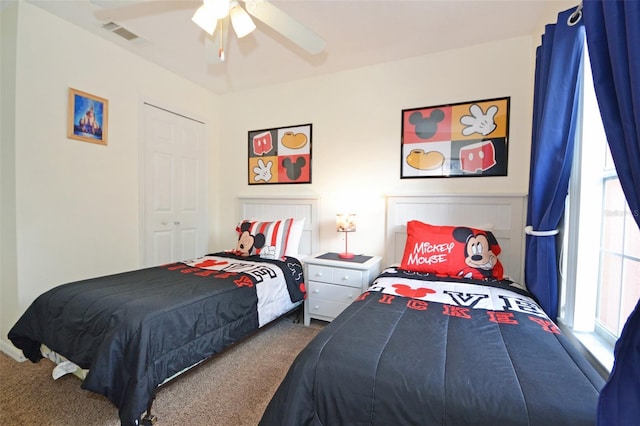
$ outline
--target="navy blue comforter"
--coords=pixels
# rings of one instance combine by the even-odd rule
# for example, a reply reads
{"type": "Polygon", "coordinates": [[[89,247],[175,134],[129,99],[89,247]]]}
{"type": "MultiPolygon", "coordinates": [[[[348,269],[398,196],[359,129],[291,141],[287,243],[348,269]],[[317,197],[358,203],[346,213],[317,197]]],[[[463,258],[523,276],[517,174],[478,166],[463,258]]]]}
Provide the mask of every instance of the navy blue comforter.
{"type": "Polygon", "coordinates": [[[280,268],[284,273],[292,302],[303,300],[301,264],[290,257],[286,262],[256,258],[239,258],[232,255],[218,253],[197,266],[177,263],[76,282],[55,287],[38,297],[9,332],[9,338],[33,363],[41,359],[40,344],[44,343],[51,349],[89,371],[82,388],[106,395],[118,408],[122,425],[135,424],[147,407],[157,386],[171,376],[220,351],[258,329],[257,294],[255,286],[273,274],[272,268],[280,268]],[[263,261],[263,266],[249,266],[244,260],[263,261]]]}
{"type": "Polygon", "coordinates": [[[597,400],[603,379],[572,346],[559,329],[544,313],[527,292],[506,281],[463,281],[408,273],[390,268],[377,279],[372,287],[322,330],[297,358],[266,410],[260,424],[264,426],[343,425],[485,425],[489,426],[504,425],[595,425],[597,400]]]}

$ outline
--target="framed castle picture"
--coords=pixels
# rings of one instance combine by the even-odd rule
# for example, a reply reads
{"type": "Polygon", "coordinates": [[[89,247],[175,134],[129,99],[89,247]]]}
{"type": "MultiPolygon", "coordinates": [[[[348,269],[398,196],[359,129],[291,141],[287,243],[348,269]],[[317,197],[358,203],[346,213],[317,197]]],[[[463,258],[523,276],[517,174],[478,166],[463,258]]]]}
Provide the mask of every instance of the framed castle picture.
{"type": "Polygon", "coordinates": [[[409,109],[402,110],[401,153],[401,178],[466,177],[495,176],[507,176],[510,97],[499,98],[409,109]]]}
{"type": "Polygon", "coordinates": [[[305,124],[285,127],[248,131],[248,185],[311,183],[312,124],[305,124]]]}
{"type": "Polygon", "coordinates": [[[68,110],[67,137],[69,138],[98,144],[107,145],[108,125],[108,100],[71,88],[69,90],[68,110]]]}

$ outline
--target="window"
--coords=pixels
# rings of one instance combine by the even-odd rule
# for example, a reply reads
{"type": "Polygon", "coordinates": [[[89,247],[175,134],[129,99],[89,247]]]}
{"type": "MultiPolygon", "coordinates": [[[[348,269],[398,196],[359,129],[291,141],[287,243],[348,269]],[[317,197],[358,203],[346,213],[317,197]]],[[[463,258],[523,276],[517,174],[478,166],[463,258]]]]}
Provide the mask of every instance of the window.
{"type": "Polygon", "coordinates": [[[627,318],[633,310],[636,302],[640,297],[640,286],[637,285],[640,274],[640,238],[638,228],[627,204],[618,178],[614,169],[605,169],[603,180],[603,206],[602,215],[603,219],[601,235],[602,241],[600,251],[600,271],[595,325],[600,332],[616,339],[620,334],[627,318]]]}
{"type": "Polygon", "coordinates": [[[613,347],[622,330],[625,322],[640,297],[640,288],[637,278],[640,274],[640,233],[625,199],[609,150],[594,91],[588,54],[585,53],[583,88],[583,102],[581,110],[581,130],[576,144],[565,217],[561,266],[562,274],[562,291],[560,297],[560,321],[568,325],[582,342],[603,365],[609,371],[613,361],[613,347]]]}

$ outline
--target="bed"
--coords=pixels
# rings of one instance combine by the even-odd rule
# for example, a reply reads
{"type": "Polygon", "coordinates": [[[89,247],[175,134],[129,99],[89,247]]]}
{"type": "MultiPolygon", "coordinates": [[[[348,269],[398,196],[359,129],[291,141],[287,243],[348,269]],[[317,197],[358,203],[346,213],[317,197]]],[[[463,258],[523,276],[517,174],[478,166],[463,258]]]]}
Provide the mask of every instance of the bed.
{"type": "Polygon", "coordinates": [[[387,201],[386,261],[389,265],[363,294],[321,331],[298,356],[263,414],[260,425],[387,425],[391,424],[452,425],[595,425],[598,393],[605,382],[542,310],[522,284],[522,264],[525,197],[517,195],[465,196],[437,196],[389,197],[387,201]]]}
{"type": "Polygon", "coordinates": [[[154,394],[158,387],[250,335],[280,317],[299,307],[305,296],[303,270],[300,258],[316,249],[317,221],[317,199],[276,199],[246,197],[239,200],[242,219],[237,226],[238,244],[233,249],[209,254],[193,259],[60,285],[42,294],[35,300],[9,332],[9,338],[33,363],[45,356],[60,364],[54,369],[54,378],[69,371],[83,378],[82,388],[104,395],[118,407],[121,425],[147,424],[156,421],[150,412],[154,394]]]}

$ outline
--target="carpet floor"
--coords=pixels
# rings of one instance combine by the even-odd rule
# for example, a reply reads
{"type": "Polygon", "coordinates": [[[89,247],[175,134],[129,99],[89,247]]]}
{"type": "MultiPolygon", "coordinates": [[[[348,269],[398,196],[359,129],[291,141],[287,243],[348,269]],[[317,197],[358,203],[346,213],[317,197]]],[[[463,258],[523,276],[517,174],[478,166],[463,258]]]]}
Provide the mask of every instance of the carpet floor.
{"type": "MultiPolygon", "coordinates": [[[[294,322],[292,316],[282,318],[251,337],[161,388],[157,393],[151,413],[158,417],[157,426],[179,425],[210,426],[246,426],[257,425],[268,403],[297,355],[322,328],[325,323],[313,321],[309,327],[294,322]]],[[[55,364],[45,359],[36,364],[29,362],[17,362],[5,354],[0,353],[0,426],[26,425],[78,426],[83,425],[119,426],[117,409],[104,396],[80,389],[80,380],[74,376],[66,375],[54,381],[50,375],[55,364]]]]}

